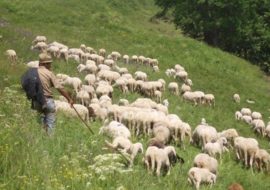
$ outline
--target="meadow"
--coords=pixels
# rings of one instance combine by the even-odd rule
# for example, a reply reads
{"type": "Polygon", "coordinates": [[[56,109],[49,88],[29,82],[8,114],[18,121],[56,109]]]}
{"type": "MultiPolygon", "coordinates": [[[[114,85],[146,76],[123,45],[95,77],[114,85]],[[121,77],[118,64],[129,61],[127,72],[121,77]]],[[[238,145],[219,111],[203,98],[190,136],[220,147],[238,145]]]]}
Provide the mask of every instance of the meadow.
{"type": "MultiPolygon", "coordinates": [[[[194,129],[200,122],[202,118],[206,118],[207,122],[216,127],[219,131],[229,128],[236,128],[241,136],[257,138],[262,148],[269,149],[269,140],[254,134],[248,125],[235,121],[234,112],[244,107],[249,107],[253,110],[261,112],[266,123],[270,120],[270,89],[269,78],[256,66],[244,60],[200,42],[181,35],[181,31],[175,29],[173,25],[159,20],[151,19],[158,10],[153,0],[60,0],[39,1],[35,0],[1,0],[0,5],[0,152],[0,189],[62,189],[132,189],[194,189],[187,183],[187,172],[192,166],[193,157],[201,150],[185,142],[186,150],[177,146],[177,151],[185,160],[184,164],[173,167],[170,175],[158,178],[154,175],[148,174],[142,163],[142,154],[137,158],[132,168],[114,165],[106,160],[100,166],[97,160],[102,159],[97,156],[113,152],[104,149],[106,137],[98,134],[100,128],[103,124],[98,121],[89,123],[95,134],[91,135],[78,118],[71,118],[61,113],[57,115],[56,131],[52,137],[48,137],[41,128],[38,119],[36,112],[30,109],[30,104],[20,86],[20,77],[27,68],[24,63],[37,59],[38,53],[30,50],[32,40],[38,35],[45,35],[50,42],[57,41],[72,47],[78,47],[83,43],[96,49],[105,48],[107,52],[118,51],[123,55],[142,55],[159,59],[160,73],[154,73],[151,68],[137,65],[124,65],[120,60],[119,65],[127,67],[131,73],[140,70],[146,72],[151,80],[162,78],[166,80],[167,84],[175,79],[165,76],[165,70],[177,64],[184,66],[194,84],[192,88],[214,94],[216,98],[216,107],[202,106],[194,106],[190,103],[184,102],[181,97],[172,95],[167,90],[163,95],[163,99],[167,98],[170,103],[169,112],[179,115],[182,120],[188,122],[194,129]],[[17,64],[13,65],[8,61],[4,53],[8,49],[15,49],[19,58],[17,64]],[[233,93],[239,93],[242,100],[240,104],[234,104],[232,97],[233,93]],[[256,104],[247,104],[246,99],[254,100],[256,104]]],[[[265,190],[270,189],[269,174],[265,173],[253,172],[236,161],[233,151],[225,154],[219,166],[219,173],[216,184],[211,189],[218,190],[224,190],[233,182],[240,182],[246,190],[260,189],[265,190]]],[[[59,72],[82,78],[85,76],[77,72],[75,63],[55,60],[52,67],[55,73],[59,72]]],[[[113,102],[117,103],[120,98],[125,98],[132,101],[141,96],[136,93],[122,94],[117,88],[113,94],[113,102]]],[[[133,136],[131,140],[143,142],[145,148],[148,137],[144,136],[137,137],[133,136]]],[[[210,189],[208,185],[203,185],[201,189],[210,189]]],[[[120,157],[118,163],[123,162],[120,157]]]]}

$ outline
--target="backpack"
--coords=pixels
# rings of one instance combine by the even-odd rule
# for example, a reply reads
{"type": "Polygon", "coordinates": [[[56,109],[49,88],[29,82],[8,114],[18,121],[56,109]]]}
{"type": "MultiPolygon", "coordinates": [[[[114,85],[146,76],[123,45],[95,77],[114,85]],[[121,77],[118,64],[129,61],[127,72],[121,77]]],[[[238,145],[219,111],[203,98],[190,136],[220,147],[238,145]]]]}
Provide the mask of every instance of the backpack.
{"type": "Polygon", "coordinates": [[[43,92],[43,88],[39,77],[37,68],[30,68],[22,75],[21,79],[21,83],[22,87],[26,93],[27,99],[31,100],[31,108],[37,110],[42,110],[45,104],[45,98],[43,92]]]}

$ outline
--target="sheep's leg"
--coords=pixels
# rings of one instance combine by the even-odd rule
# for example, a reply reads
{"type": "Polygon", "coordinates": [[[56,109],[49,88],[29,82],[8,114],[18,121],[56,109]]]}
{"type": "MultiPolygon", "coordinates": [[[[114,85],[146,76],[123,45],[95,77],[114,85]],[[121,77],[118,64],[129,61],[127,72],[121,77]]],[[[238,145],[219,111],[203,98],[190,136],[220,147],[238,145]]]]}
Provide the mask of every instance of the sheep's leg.
{"type": "Polygon", "coordinates": [[[151,157],[151,171],[154,171],[155,167],[155,162],[154,157],[151,157]]]}
{"type": "Polygon", "coordinates": [[[156,172],[157,176],[160,176],[160,172],[162,163],[161,162],[157,162],[157,167],[156,172]]]}

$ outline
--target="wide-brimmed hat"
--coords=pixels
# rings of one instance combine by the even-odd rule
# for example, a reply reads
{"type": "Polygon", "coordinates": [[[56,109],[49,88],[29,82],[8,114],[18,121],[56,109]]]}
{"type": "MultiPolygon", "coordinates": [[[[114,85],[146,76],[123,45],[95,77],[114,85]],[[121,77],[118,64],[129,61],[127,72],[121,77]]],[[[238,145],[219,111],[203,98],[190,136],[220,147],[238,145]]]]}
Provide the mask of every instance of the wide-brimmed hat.
{"type": "Polygon", "coordinates": [[[52,59],[51,56],[45,53],[41,53],[39,56],[39,63],[52,63],[52,59]]]}

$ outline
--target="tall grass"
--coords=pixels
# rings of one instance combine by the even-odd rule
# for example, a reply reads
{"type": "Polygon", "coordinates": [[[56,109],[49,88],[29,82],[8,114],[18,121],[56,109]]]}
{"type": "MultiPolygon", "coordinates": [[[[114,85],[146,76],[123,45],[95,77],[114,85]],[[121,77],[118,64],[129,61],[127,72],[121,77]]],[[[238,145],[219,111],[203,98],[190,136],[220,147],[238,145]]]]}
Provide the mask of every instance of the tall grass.
{"type": "MultiPolygon", "coordinates": [[[[150,189],[193,189],[187,182],[187,171],[192,165],[193,158],[200,150],[190,145],[186,145],[186,150],[177,147],[177,151],[186,161],[182,167],[178,165],[173,168],[170,176],[157,177],[147,173],[141,161],[142,156],[140,155],[131,171],[124,173],[113,171],[101,175],[92,169],[95,156],[110,152],[102,149],[106,137],[98,135],[99,128],[102,124],[98,121],[90,123],[96,135],[90,135],[88,131],[79,120],[61,114],[57,116],[57,128],[53,137],[47,137],[41,128],[35,112],[31,110],[29,104],[20,88],[19,82],[21,74],[26,70],[24,63],[37,59],[37,53],[30,51],[31,42],[36,35],[46,35],[50,42],[55,40],[66,44],[70,47],[77,47],[83,43],[96,49],[104,48],[109,52],[116,50],[123,54],[133,54],[156,58],[160,61],[161,73],[153,73],[151,69],[143,66],[133,65],[128,66],[130,72],[141,70],[147,72],[150,79],[163,78],[168,82],[175,80],[164,75],[164,71],[176,64],[180,64],[185,67],[194,84],[193,89],[215,94],[217,105],[213,108],[202,106],[195,107],[189,103],[184,102],[181,97],[177,97],[165,92],[164,99],[168,98],[170,103],[169,112],[177,114],[194,128],[200,121],[202,117],[219,130],[235,127],[242,136],[256,137],[264,149],[269,147],[267,140],[256,136],[246,124],[234,121],[234,112],[243,107],[249,107],[253,110],[260,111],[268,122],[270,104],[269,97],[269,82],[257,66],[252,65],[241,59],[208,46],[203,43],[184,37],[169,24],[158,21],[150,23],[150,19],[158,9],[154,5],[153,1],[145,0],[85,0],[77,1],[73,0],[21,1],[2,0],[0,5],[0,49],[0,104],[0,189],[150,189]],[[19,58],[18,64],[12,66],[4,55],[4,51],[10,48],[16,50],[19,58]],[[242,100],[241,105],[233,104],[232,98],[233,93],[240,93],[242,100]],[[254,105],[245,103],[246,98],[256,101],[254,105]]],[[[235,161],[233,152],[225,155],[219,167],[219,174],[217,183],[212,189],[223,190],[231,183],[236,181],[242,184],[247,189],[270,189],[269,175],[257,172],[253,173],[235,161]]],[[[54,71],[84,77],[76,72],[76,64],[55,61],[53,67],[54,71]]],[[[116,89],[112,98],[116,104],[120,97],[134,100],[141,95],[135,93],[123,95],[116,89]]],[[[148,138],[143,136],[139,138],[133,137],[133,141],[142,141],[145,146],[148,138]]],[[[201,189],[210,189],[206,185],[201,189]]],[[[119,63],[122,67],[126,65],[119,63]]]]}

